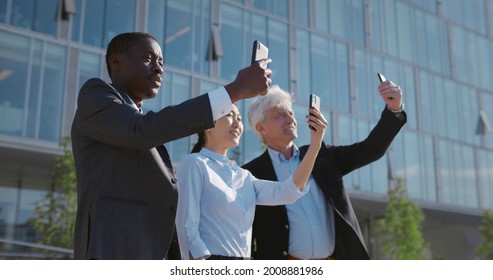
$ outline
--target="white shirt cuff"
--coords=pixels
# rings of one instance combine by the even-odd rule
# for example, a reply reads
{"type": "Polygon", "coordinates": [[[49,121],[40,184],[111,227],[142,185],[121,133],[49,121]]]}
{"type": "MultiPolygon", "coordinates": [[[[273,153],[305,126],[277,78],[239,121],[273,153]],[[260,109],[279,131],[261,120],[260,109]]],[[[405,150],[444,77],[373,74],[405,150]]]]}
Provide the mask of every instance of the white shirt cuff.
{"type": "Polygon", "coordinates": [[[215,121],[231,112],[232,107],[232,103],[230,98],[227,92],[224,87],[223,87],[216,89],[208,93],[212,112],[214,122],[215,121]]]}

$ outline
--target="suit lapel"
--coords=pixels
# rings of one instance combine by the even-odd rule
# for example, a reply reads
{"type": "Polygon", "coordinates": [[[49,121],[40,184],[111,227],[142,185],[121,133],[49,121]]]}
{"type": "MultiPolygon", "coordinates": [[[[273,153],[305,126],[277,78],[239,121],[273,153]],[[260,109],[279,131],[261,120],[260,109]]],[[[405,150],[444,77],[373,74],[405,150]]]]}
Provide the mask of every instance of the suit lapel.
{"type": "Polygon", "coordinates": [[[278,179],[273,166],[272,161],[268,152],[268,150],[266,150],[260,157],[260,163],[261,168],[255,173],[259,174],[258,178],[262,178],[268,180],[274,181],[278,181],[278,179]]]}

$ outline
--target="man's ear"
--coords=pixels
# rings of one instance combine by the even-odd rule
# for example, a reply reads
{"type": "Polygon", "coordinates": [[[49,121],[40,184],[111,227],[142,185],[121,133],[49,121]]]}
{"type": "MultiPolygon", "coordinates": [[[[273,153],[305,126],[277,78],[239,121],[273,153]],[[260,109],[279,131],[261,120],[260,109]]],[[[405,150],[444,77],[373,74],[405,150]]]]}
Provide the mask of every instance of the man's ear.
{"type": "Polygon", "coordinates": [[[256,125],[256,129],[262,136],[263,134],[266,130],[264,126],[260,123],[257,123],[256,125]]]}
{"type": "Polygon", "coordinates": [[[119,55],[114,53],[112,54],[111,54],[109,59],[110,67],[110,68],[113,74],[114,73],[118,71],[121,70],[121,59],[119,55]]]}

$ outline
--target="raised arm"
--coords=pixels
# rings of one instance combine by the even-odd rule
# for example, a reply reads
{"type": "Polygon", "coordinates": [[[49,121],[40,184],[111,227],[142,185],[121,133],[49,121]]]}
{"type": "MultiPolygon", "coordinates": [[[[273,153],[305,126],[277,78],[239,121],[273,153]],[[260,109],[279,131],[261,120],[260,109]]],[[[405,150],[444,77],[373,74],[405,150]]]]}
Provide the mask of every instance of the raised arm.
{"type": "Polygon", "coordinates": [[[321,112],[313,108],[310,108],[309,111],[312,115],[307,115],[306,118],[308,119],[307,123],[315,128],[315,130],[310,129],[311,137],[311,141],[308,149],[306,154],[300,164],[296,170],[293,175],[293,180],[296,186],[300,190],[302,190],[306,184],[311,174],[316,158],[321,147],[322,142],[326,129],[328,125],[327,121],[321,113],[321,112]]]}

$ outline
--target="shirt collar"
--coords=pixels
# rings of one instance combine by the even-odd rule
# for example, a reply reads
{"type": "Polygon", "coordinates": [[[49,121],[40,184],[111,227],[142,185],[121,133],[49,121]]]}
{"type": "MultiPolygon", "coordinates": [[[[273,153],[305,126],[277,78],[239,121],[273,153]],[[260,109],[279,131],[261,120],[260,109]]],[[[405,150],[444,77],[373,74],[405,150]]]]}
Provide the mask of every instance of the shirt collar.
{"type": "Polygon", "coordinates": [[[125,99],[127,103],[129,103],[137,110],[141,113],[142,113],[142,109],[139,109],[135,102],[133,101],[124,89],[119,86],[115,84],[111,84],[122,96],[125,99]]]}
{"type": "Polygon", "coordinates": [[[229,166],[232,170],[236,172],[238,169],[237,163],[233,160],[228,159],[228,158],[221,155],[210,150],[206,148],[202,148],[199,153],[204,156],[213,160],[224,165],[229,166]]]}
{"type": "MultiPolygon", "coordinates": [[[[283,161],[287,161],[282,153],[273,149],[269,147],[268,148],[268,152],[271,158],[275,163],[279,164],[283,161]]],[[[293,145],[293,155],[291,158],[291,159],[296,158],[299,156],[299,151],[298,147],[294,144],[293,145]]]]}

